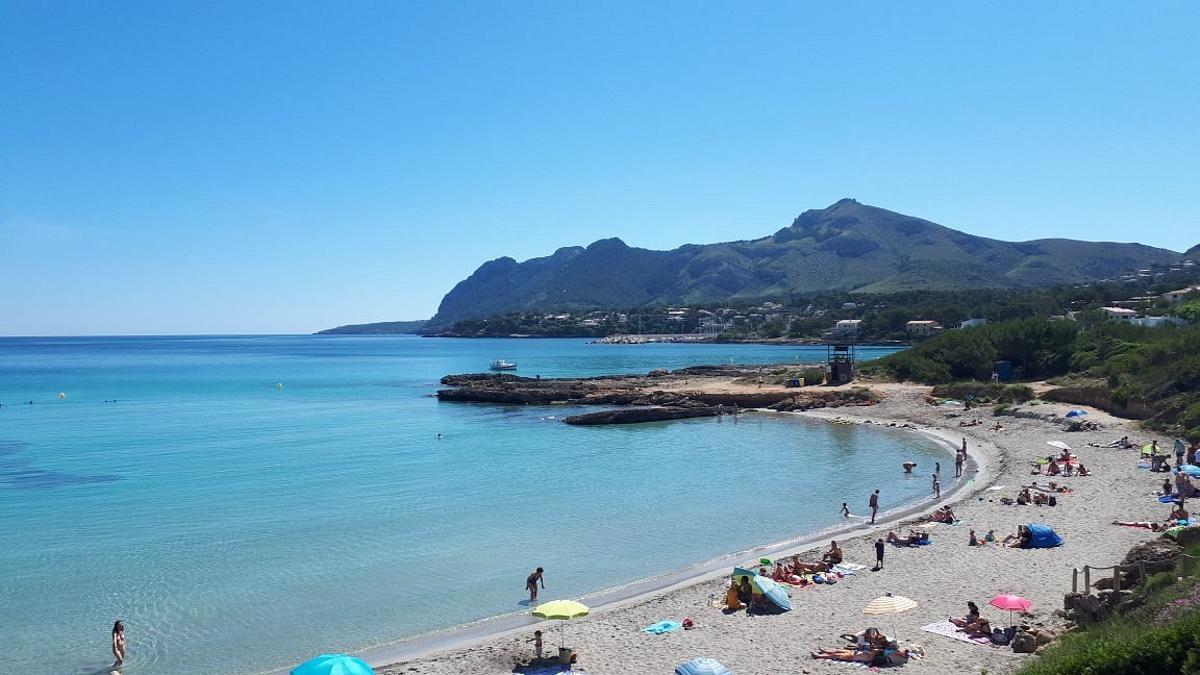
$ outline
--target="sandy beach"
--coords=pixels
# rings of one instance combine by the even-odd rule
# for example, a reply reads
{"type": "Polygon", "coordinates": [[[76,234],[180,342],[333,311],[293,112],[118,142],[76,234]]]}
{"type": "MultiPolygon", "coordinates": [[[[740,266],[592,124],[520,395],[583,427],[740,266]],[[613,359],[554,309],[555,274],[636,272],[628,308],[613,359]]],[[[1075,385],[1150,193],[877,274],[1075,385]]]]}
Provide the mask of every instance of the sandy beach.
{"type": "MultiPolygon", "coordinates": [[[[1089,408],[1088,420],[1102,424],[1101,431],[1066,433],[1062,424],[1038,419],[993,416],[991,407],[970,411],[928,403],[924,386],[873,384],[884,400],[871,407],[830,408],[797,414],[852,423],[912,426],[900,432],[930,433],[957,445],[965,436],[974,465],[957,491],[921,505],[923,514],[951,502],[961,522],[930,527],[934,544],[918,548],[887,547],[884,570],[874,573],[874,540],[920,519],[911,509],[871,528],[864,525],[836,537],[846,551],[846,561],[868,566],[836,585],[792,590],[794,611],[777,615],[724,614],[712,601],[724,595],[731,566],[696,573],[653,591],[601,604],[591,615],[568,624],[568,644],[580,654],[575,670],[592,674],[671,673],[675,665],[697,656],[717,657],[738,675],[844,672],[850,666],[813,660],[811,650],[843,645],[839,635],[877,624],[890,633],[893,618],[863,617],[862,608],[871,600],[888,592],[914,599],[920,606],[895,617],[900,642],[920,644],[926,655],[902,667],[900,673],[1013,672],[1031,656],[1014,654],[1010,649],[976,645],[921,631],[920,626],[964,614],[967,600],[974,600],[994,622],[1004,623],[1006,614],[985,605],[996,594],[1013,592],[1034,602],[1028,623],[1062,626],[1055,613],[1070,590],[1073,567],[1115,565],[1133,545],[1157,536],[1149,531],[1111,525],[1114,520],[1163,520],[1170,509],[1151,497],[1163,478],[1136,468],[1137,451],[1087,447],[1089,443],[1106,444],[1126,434],[1139,443],[1156,438],[1166,448],[1168,439],[1140,430],[1132,423],[1089,408]],[[1030,463],[1055,451],[1045,444],[1052,439],[1068,442],[1094,475],[1059,479],[1073,491],[1059,497],[1058,506],[1002,506],[1000,496],[1014,497],[1020,485],[1048,479],[1030,476],[1030,463]],[[1028,522],[1052,525],[1066,542],[1059,548],[1029,550],[967,546],[969,528],[981,535],[993,528],[1000,538],[1028,522]],[[694,619],[698,628],[655,637],[639,629],[663,619],[683,620],[686,616],[694,619]],[[981,420],[980,426],[959,427],[961,421],[981,420]],[[998,420],[1004,427],[997,432],[990,428],[998,420]]],[[[528,640],[536,628],[547,631],[547,646],[558,643],[556,622],[533,625],[444,634],[432,641],[382,648],[367,655],[382,675],[410,674],[443,675],[511,673],[533,656],[528,640]],[[396,653],[417,656],[397,663],[396,653]],[[427,652],[458,641],[458,646],[427,652]]],[[[865,513],[872,486],[864,485],[860,493],[844,495],[854,513],[865,513]]],[[[829,536],[769,557],[798,552],[817,559],[829,536]]],[[[1049,403],[1021,407],[1037,414],[1065,413],[1069,406],[1049,403]]],[[[947,492],[955,470],[949,449],[941,470],[947,492]]],[[[837,509],[840,504],[810,504],[798,493],[796,509],[837,509]]],[[[756,551],[737,561],[749,565],[762,554],[756,551]]],[[[919,467],[917,473],[927,476],[933,467],[919,467]]]]}

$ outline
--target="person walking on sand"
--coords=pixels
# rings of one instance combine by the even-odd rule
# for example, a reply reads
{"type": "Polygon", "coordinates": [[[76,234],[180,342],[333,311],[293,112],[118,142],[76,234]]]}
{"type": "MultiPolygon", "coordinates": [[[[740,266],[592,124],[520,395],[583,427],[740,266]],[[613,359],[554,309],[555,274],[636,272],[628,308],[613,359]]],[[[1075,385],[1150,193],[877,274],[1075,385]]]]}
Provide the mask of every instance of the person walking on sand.
{"type": "Polygon", "coordinates": [[[883,566],[885,547],[884,539],[880,538],[874,543],[877,562],[875,570],[883,570],[883,566]]]}
{"type": "Polygon", "coordinates": [[[124,626],[122,621],[116,620],[113,626],[111,636],[111,650],[115,659],[112,667],[114,670],[122,666],[124,662],[126,654],[126,638],[124,632],[124,626]]]}
{"type": "Polygon", "coordinates": [[[871,524],[875,524],[876,517],[879,506],[879,491],[877,488],[869,499],[869,506],[871,509],[871,524]]]}
{"type": "Polygon", "coordinates": [[[940,482],[937,474],[933,474],[932,487],[933,494],[935,499],[940,499],[940,482]]]}
{"type": "Polygon", "coordinates": [[[961,452],[956,453],[955,464],[955,477],[960,477],[963,475],[963,471],[965,458],[965,452],[961,452]]]}
{"type": "Polygon", "coordinates": [[[847,503],[843,502],[840,513],[844,518],[849,518],[851,514],[850,513],[847,503]]]}
{"type": "Polygon", "coordinates": [[[527,577],[526,587],[530,594],[530,606],[536,606],[537,602],[538,588],[539,581],[543,590],[544,588],[544,571],[542,567],[538,567],[535,571],[527,577]]]}

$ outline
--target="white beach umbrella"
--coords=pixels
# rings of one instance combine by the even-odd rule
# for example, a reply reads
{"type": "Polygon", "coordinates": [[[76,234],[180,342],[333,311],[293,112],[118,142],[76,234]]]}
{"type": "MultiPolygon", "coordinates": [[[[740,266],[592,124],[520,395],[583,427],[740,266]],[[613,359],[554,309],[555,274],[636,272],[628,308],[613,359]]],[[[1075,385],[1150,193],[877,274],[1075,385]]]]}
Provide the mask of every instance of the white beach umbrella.
{"type": "Polygon", "coordinates": [[[864,615],[893,615],[893,639],[897,638],[895,619],[894,615],[917,607],[918,603],[903,596],[896,596],[889,592],[884,596],[878,597],[867,604],[863,611],[864,615]]]}
{"type": "Polygon", "coordinates": [[[1072,448],[1064,442],[1058,441],[1048,441],[1047,444],[1053,447],[1071,452],[1072,448]]]}

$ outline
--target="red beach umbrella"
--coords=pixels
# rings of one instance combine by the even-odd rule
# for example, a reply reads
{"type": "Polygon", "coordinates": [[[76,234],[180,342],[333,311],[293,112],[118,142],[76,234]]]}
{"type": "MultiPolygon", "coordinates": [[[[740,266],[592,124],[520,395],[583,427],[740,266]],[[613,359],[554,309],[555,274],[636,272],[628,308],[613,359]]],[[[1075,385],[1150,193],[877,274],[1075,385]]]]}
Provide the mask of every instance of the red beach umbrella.
{"type": "Polygon", "coordinates": [[[1031,601],[1021,596],[1006,594],[995,596],[989,603],[992,606],[1010,612],[1010,626],[1012,623],[1012,612],[1017,611],[1023,612],[1028,610],[1032,605],[1031,601]]]}

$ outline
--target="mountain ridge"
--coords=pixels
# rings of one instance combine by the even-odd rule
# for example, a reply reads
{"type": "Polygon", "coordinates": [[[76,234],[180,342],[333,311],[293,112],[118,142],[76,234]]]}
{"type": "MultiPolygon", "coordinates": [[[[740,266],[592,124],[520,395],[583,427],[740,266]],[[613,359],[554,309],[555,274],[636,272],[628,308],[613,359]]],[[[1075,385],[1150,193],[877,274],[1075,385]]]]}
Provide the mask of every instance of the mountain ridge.
{"type": "Polygon", "coordinates": [[[598,240],[587,246],[561,247],[551,255],[519,262],[507,256],[488,261],[447,293],[428,327],[448,327],[456,321],[518,311],[572,311],[657,304],[685,304],[783,296],[793,293],[825,291],[880,292],[903,290],[1020,287],[1082,282],[1112,277],[1132,268],[1178,260],[1180,253],[1132,243],[1088,242],[1059,238],[1012,242],[975,236],[926,220],[867,205],[846,197],[825,208],[805,210],[788,225],[762,238],[709,244],[689,244],[667,251],[630,247],[617,237],[598,240]]]}

